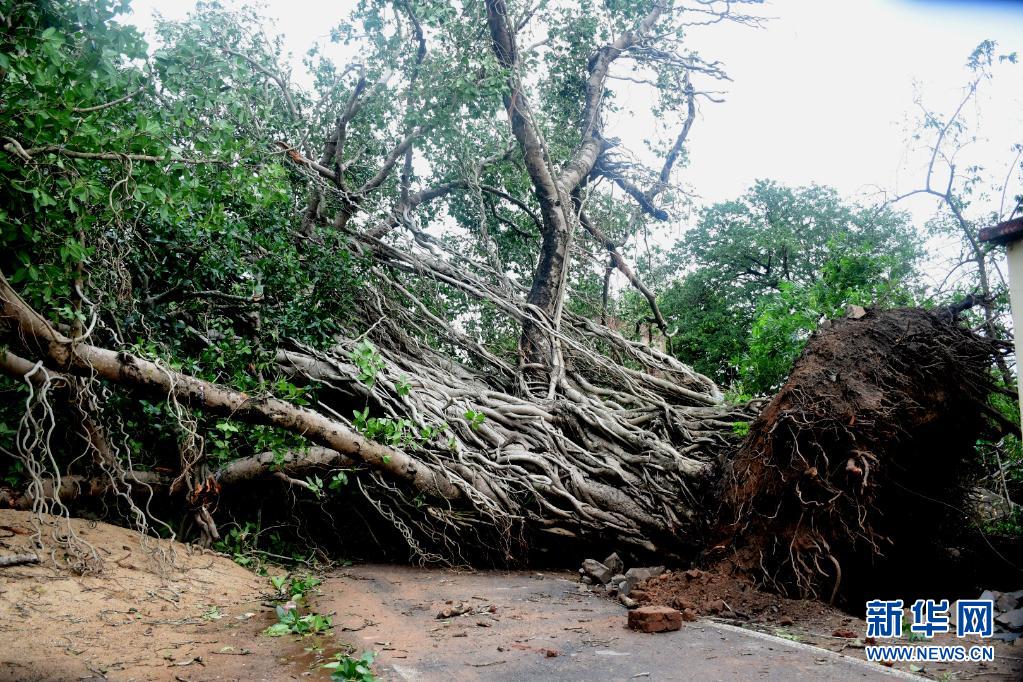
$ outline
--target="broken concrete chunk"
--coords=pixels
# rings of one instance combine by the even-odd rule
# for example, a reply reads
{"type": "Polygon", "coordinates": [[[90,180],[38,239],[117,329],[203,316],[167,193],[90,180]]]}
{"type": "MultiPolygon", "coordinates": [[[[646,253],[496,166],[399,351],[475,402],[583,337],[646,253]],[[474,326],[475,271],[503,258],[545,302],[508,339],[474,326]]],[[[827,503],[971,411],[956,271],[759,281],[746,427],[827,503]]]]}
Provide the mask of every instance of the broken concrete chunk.
{"type": "Polygon", "coordinates": [[[584,584],[588,585],[592,585],[594,581],[591,577],[587,575],[583,575],[581,578],[581,582],[584,584]]]}
{"type": "Polygon", "coordinates": [[[1017,632],[1023,631],[1023,608],[1018,608],[999,615],[995,617],[995,622],[1005,628],[1012,631],[1017,632]]]}
{"type": "Polygon", "coordinates": [[[866,310],[862,306],[851,304],[846,306],[845,310],[847,318],[856,319],[860,319],[866,315],[866,310]]]}
{"type": "Polygon", "coordinates": [[[681,628],[682,616],[678,610],[663,606],[643,606],[629,611],[628,618],[628,626],[632,629],[648,633],[653,633],[679,630],[681,628]]]}
{"type": "Polygon", "coordinates": [[[608,569],[612,571],[612,574],[620,574],[624,572],[625,568],[624,563],[617,553],[613,553],[602,562],[608,569]]]}
{"type": "Polygon", "coordinates": [[[1023,590],[1016,590],[1018,591],[1009,592],[1002,594],[996,602],[995,608],[1000,611],[1008,611],[1017,608],[1023,608],[1023,590]],[[1003,604],[1007,604],[1007,606],[1003,608],[1003,604]]]}
{"type": "Polygon", "coordinates": [[[1014,610],[1017,606],[1018,599],[1014,597],[1012,593],[1002,593],[995,602],[994,608],[998,612],[1008,612],[1014,610]]]}
{"type": "Polygon", "coordinates": [[[613,574],[605,565],[600,562],[593,559],[586,559],[583,563],[582,567],[587,575],[588,575],[596,581],[602,583],[607,583],[611,578],[613,574]]]}
{"type": "Polygon", "coordinates": [[[656,567],[631,568],[625,572],[625,579],[634,578],[637,583],[661,575],[665,570],[665,566],[654,566],[656,567]]]}

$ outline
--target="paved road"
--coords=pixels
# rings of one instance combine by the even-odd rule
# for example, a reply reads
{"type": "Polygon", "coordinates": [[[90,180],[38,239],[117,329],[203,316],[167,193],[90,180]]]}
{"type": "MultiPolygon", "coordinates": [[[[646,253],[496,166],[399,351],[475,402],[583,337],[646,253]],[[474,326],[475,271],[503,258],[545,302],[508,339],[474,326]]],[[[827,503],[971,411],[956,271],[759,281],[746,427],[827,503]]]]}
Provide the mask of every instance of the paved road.
{"type": "Polygon", "coordinates": [[[320,612],[335,611],[336,632],[360,649],[383,649],[377,663],[383,679],[422,682],[437,680],[785,680],[887,680],[916,677],[801,644],[708,621],[685,624],[681,631],[654,635],[635,633],[625,628],[625,610],[613,602],[593,596],[563,574],[512,572],[463,572],[369,565],[349,569],[325,582],[315,604],[320,612]],[[436,617],[442,610],[455,608],[466,603],[471,612],[443,620],[436,617]]]}

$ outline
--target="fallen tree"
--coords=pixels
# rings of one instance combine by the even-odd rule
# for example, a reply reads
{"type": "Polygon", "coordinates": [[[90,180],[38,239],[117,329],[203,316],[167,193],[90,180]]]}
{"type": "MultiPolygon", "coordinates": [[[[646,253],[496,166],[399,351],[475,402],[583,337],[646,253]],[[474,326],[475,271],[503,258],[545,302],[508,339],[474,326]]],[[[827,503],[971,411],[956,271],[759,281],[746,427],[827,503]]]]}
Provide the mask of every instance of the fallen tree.
{"type": "MultiPolygon", "coordinates": [[[[292,371],[329,389],[340,404],[359,398],[384,420],[409,415],[417,428],[447,424],[429,439],[396,440],[405,450],[368,439],[326,402],[317,411],[265,396],[252,396],[185,375],[154,361],[89,345],[61,334],[21,299],[4,277],[0,279],[0,317],[8,326],[6,337],[55,371],[101,378],[152,395],[162,395],[197,409],[288,430],[347,456],[364,467],[377,488],[390,495],[374,504],[390,521],[408,529],[407,539],[416,554],[450,558],[457,555],[457,539],[465,533],[503,543],[505,561],[514,557],[512,539],[539,532],[558,537],[615,538],[617,542],[653,552],[692,554],[701,546],[708,519],[703,510],[719,464],[718,456],[734,438],[732,424],[752,418],[748,407],[716,404],[718,397],[684,387],[702,380],[683,366],[636,343],[617,340],[622,349],[674,376],[674,383],[603,361],[594,368],[615,372],[627,388],[597,390],[593,396],[574,389],[567,398],[542,402],[502,393],[450,359],[421,350],[417,359],[399,315],[381,315],[374,330],[382,355],[378,381],[369,386],[357,380],[360,370],[341,346],[335,355],[306,350],[280,353],[280,361],[292,371]],[[415,390],[400,393],[386,377],[401,377],[415,390]],[[477,411],[487,418],[482,425],[466,414],[477,411]],[[427,504],[412,505],[415,496],[425,496],[427,504]],[[703,405],[678,405],[686,397],[703,405]]],[[[582,320],[579,325],[607,339],[616,337],[582,320]]],[[[30,499],[45,500],[41,476],[30,499]]],[[[198,470],[190,473],[190,488],[206,479],[198,470]]],[[[6,365],[23,369],[31,364],[14,356],[6,365]]],[[[578,381],[592,388],[578,367],[578,381]]]]}
{"type": "MultiPolygon", "coordinates": [[[[293,87],[279,45],[253,16],[203,4],[186,22],[160,22],[162,48],[151,56],[139,37],[117,23],[115,5],[95,0],[92,14],[73,12],[63,3],[16,2],[0,44],[21,75],[4,81],[0,169],[5,251],[0,252],[0,365],[25,401],[0,407],[17,424],[8,452],[26,486],[8,500],[67,517],[75,496],[115,496],[140,531],[159,521],[146,504],[156,489],[168,491],[173,520],[193,518],[205,542],[217,538],[219,490],[267,482],[320,501],[316,471],[345,471],[350,481],[341,493],[396,531],[415,560],[515,563],[539,547],[610,546],[682,561],[704,549],[716,520],[721,472],[760,405],[728,403],[716,383],[629,329],[637,322],[672,336],[630,242],[682,211],[686,192],[673,185],[705,86],[726,77],[719,64],[687,49],[689,31],[726,20],[755,24],[736,1],[610,3],[600,12],[568,4],[489,0],[454,9],[418,2],[383,2],[360,8],[338,36],[356,36],[363,62],[342,68],[325,61],[313,65],[316,93],[293,87]],[[605,129],[608,107],[629,101],[632,85],[652,89],[657,117],[671,126],[656,168],[642,163],[605,129]],[[627,316],[628,297],[610,284],[615,271],[641,307],[627,316]],[[215,433],[235,433],[245,424],[245,446],[226,438],[211,452],[215,433]],[[88,84],[99,70],[111,78],[102,91],[88,84]]],[[[68,533],[59,540],[83,570],[99,557],[68,533]]],[[[760,477],[751,494],[772,496],[773,478],[760,477]]]]}

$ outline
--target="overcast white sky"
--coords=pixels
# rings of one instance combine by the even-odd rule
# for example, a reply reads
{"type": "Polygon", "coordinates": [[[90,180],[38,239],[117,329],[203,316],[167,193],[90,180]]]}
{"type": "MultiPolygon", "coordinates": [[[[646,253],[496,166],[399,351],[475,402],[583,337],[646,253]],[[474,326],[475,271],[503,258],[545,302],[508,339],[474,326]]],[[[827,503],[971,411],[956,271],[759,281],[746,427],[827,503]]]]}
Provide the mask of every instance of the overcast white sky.
{"type": "MultiPolygon", "coordinates": [[[[909,190],[921,181],[925,158],[909,151],[907,130],[917,113],[913,101],[915,91],[940,111],[953,105],[968,77],[963,65],[972,49],[983,39],[997,40],[1001,52],[1023,51],[1023,2],[927,2],[923,0],[775,0],[754,11],[772,18],[762,30],[727,24],[692,32],[692,40],[706,57],[722,60],[734,82],[728,83],[726,103],[704,105],[690,137],[690,164],[681,177],[707,202],[735,198],[757,178],[771,178],[794,186],[813,182],[834,186],[848,197],[909,190]]],[[[1023,68],[1023,64],[1000,66],[995,80],[984,88],[982,136],[988,140],[975,146],[971,160],[996,170],[991,174],[1004,178],[1011,156],[1008,146],[1023,139],[1023,68]]],[[[294,55],[301,56],[312,42],[324,42],[333,20],[348,13],[352,0],[315,1],[268,0],[267,13],[278,18],[270,30],[283,32],[294,55]]],[[[194,0],[134,0],[136,22],[146,29],[154,8],[169,18],[183,17],[194,5],[194,0]]],[[[922,222],[933,203],[922,199],[906,206],[922,222]]],[[[611,121],[615,133],[627,138],[630,121],[611,121]]]]}

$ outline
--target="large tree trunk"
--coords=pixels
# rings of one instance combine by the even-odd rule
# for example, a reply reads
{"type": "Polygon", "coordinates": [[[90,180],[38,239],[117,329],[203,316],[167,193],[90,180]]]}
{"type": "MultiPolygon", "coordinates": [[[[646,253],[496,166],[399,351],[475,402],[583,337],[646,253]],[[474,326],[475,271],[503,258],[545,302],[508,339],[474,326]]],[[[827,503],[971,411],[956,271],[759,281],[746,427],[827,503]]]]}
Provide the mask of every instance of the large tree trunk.
{"type": "Polygon", "coordinates": [[[520,67],[515,28],[511,25],[505,0],[487,0],[486,8],[493,49],[498,61],[510,73],[504,103],[540,208],[543,222],[542,243],[527,302],[534,311],[544,317],[555,333],[547,332],[528,318],[524,321],[520,344],[520,358],[527,391],[549,398],[554,396],[564,375],[565,362],[558,334],[571,261],[570,257],[575,228],[580,222],[571,197],[587,179],[607,145],[602,136],[601,108],[609,67],[615,59],[642,40],[659,19],[666,6],[657,3],[634,30],[626,31],[612,43],[599,47],[589,64],[579,142],[560,171],[554,168],[549,150],[545,147],[519,74],[520,67]]]}

